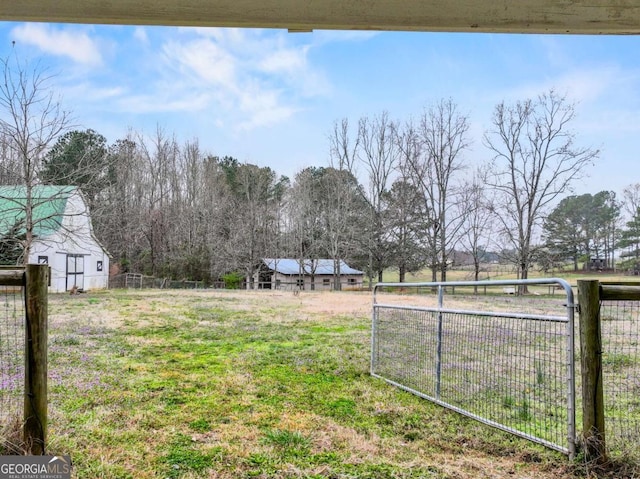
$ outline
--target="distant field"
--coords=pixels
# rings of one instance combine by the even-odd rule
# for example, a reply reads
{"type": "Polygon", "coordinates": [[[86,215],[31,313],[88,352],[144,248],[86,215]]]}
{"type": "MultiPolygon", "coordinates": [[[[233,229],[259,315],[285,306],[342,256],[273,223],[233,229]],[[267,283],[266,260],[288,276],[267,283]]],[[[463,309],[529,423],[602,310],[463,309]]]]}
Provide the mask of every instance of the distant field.
{"type": "MultiPolygon", "coordinates": [[[[529,272],[529,278],[560,278],[564,279],[574,286],[579,279],[597,279],[603,281],[640,281],[640,277],[629,276],[622,273],[608,273],[576,272],[568,270],[562,271],[551,271],[547,273],[535,270],[529,272]]],[[[493,264],[484,266],[479,280],[499,280],[516,279],[516,275],[512,267],[505,265],[496,265],[493,264]]],[[[470,281],[474,280],[474,273],[470,268],[457,268],[447,271],[447,281],[470,281]]],[[[430,282],[432,279],[431,270],[425,269],[418,272],[406,274],[405,282],[430,282]]],[[[398,272],[394,270],[388,270],[384,272],[383,279],[386,282],[398,282],[398,272]]]]}
{"type": "Polygon", "coordinates": [[[369,354],[371,297],[369,293],[261,292],[112,291],[78,296],[54,295],[50,297],[50,453],[72,455],[75,478],[377,478],[580,478],[580,471],[561,455],[464,418],[369,376],[369,354]]]}

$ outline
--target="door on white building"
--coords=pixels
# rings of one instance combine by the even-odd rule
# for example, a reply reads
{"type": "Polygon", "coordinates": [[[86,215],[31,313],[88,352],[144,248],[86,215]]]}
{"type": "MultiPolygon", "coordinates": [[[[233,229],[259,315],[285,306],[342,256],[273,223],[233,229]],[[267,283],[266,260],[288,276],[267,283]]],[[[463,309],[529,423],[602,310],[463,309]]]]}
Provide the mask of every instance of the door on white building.
{"type": "Polygon", "coordinates": [[[84,289],[84,255],[67,254],[66,290],[68,291],[75,287],[78,289],[84,289]]]}

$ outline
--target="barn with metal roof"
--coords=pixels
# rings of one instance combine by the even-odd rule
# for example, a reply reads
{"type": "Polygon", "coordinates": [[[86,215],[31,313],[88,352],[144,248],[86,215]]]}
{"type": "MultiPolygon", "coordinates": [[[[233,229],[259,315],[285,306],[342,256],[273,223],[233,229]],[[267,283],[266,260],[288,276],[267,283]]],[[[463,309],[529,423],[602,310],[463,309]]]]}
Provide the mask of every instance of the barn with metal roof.
{"type": "Polygon", "coordinates": [[[49,264],[51,268],[50,292],[63,292],[76,288],[82,290],[107,288],[109,276],[109,255],[94,235],[87,205],[80,189],[74,186],[39,185],[32,188],[30,200],[27,200],[27,191],[25,186],[0,186],[0,260],[6,264],[11,263],[24,262],[23,251],[26,238],[26,211],[31,210],[33,239],[27,263],[49,264]]]}
{"type": "Polygon", "coordinates": [[[335,261],[331,259],[304,259],[278,258],[264,258],[254,277],[254,281],[258,288],[265,289],[296,290],[336,290],[336,278],[340,284],[340,289],[356,289],[362,287],[364,272],[351,267],[343,260],[335,261]]]}

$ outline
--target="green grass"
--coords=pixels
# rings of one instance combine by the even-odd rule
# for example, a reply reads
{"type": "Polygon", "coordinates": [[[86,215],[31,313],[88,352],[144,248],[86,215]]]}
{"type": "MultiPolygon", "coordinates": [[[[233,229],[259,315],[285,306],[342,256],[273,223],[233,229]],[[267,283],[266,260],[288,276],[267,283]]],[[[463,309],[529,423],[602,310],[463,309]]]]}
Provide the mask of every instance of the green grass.
{"type": "Polygon", "coordinates": [[[204,452],[198,449],[190,437],[178,433],[177,436],[170,442],[165,455],[160,458],[160,463],[169,466],[167,473],[167,477],[178,478],[190,472],[201,473],[211,468],[214,463],[216,453],[222,453],[222,451],[210,451],[204,452]]]}
{"type": "MultiPolygon", "coordinates": [[[[478,468],[512,468],[516,477],[571,477],[566,457],[485,426],[395,388],[369,376],[369,312],[355,314],[313,312],[302,303],[312,295],[270,296],[265,294],[164,292],[111,292],[89,296],[89,301],[55,294],[50,298],[50,454],[70,454],[74,463],[74,478],[273,478],[478,478],[478,468]]],[[[505,398],[505,405],[521,415],[527,414],[524,398],[505,398]]],[[[340,293],[325,293],[324,300],[329,302],[340,293]]]]}
{"type": "Polygon", "coordinates": [[[634,358],[630,354],[614,353],[603,354],[602,362],[604,367],[609,367],[612,371],[617,372],[625,368],[630,367],[634,365],[634,358]]]}
{"type": "Polygon", "coordinates": [[[279,451],[284,454],[291,454],[295,455],[300,454],[308,454],[311,446],[311,441],[301,433],[297,431],[281,430],[278,429],[274,430],[268,430],[264,435],[264,443],[274,446],[279,451]]]}

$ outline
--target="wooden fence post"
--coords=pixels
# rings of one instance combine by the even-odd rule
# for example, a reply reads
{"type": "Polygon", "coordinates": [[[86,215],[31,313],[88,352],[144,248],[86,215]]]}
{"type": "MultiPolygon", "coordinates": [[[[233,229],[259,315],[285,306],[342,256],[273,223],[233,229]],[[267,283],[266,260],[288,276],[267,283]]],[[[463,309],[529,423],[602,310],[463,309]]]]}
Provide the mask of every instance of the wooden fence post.
{"type": "Polygon", "coordinates": [[[25,369],[24,425],[23,429],[24,441],[27,453],[33,455],[45,455],[47,432],[47,372],[48,368],[47,353],[48,331],[48,284],[49,266],[28,264],[26,268],[26,283],[25,292],[26,314],[25,369]]]}
{"type": "Polygon", "coordinates": [[[596,280],[578,280],[579,315],[581,355],[582,396],[583,404],[583,428],[582,437],[585,454],[588,461],[604,462],[606,457],[605,428],[602,365],[602,348],[600,314],[600,283],[596,280]]]}

